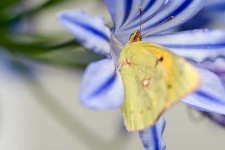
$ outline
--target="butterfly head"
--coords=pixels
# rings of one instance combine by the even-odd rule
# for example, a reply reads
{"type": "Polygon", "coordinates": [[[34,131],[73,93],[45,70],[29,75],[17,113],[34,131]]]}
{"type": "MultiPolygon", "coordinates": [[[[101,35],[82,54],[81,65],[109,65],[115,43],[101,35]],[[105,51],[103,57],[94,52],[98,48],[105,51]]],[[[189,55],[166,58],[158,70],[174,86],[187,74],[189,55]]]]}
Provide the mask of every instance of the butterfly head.
{"type": "Polygon", "coordinates": [[[142,41],[142,36],[140,32],[140,30],[135,31],[137,32],[132,33],[129,39],[129,43],[138,42],[138,41],[142,41]]]}

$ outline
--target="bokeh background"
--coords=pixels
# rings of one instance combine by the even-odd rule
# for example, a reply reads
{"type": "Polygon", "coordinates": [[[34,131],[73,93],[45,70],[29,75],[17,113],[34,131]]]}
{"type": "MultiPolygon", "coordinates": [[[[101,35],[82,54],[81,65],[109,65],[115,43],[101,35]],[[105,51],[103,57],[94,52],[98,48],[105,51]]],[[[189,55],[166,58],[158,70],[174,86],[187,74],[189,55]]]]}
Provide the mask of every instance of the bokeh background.
{"type": "MultiPolygon", "coordinates": [[[[24,58],[29,67],[30,74],[20,73],[24,68],[17,67],[17,71],[7,68],[4,64],[4,59],[0,60],[0,150],[143,150],[143,147],[136,132],[128,133],[124,130],[122,117],[119,109],[106,111],[98,111],[90,110],[80,105],[78,99],[79,89],[83,73],[83,69],[70,66],[61,62],[53,63],[43,62],[39,60],[50,60],[45,58],[50,58],[56,56],[55,59],[67,59],[68,56],[61,55],[67,53],[74,55],[70,55],[70,59],[78,59],[73,47],[67,47],[64,49],[38,55],[39,61],[30,61],[30,58],[24,58]]],[[[167,124],[164,134],[164,138],[168,150],[200,150],[225,149],[225,128],[216,124],[200,113],[191,109],[180,103],[179,103],[165,113],[167,124]]],[[[34,16],[23,21],[17,30],[28,30],[28,32],[33,32],[56,37],[56,41],[65,41],[73,38],[61,25],[57,17],[57,13],[64,10],[68,10],[81,9],[94,16],[104,16],[108,25],[111,22],[110,17],[106,9],[101,0],[65,0],[58,4],[47,8],[41,11],[34,16]]],[[[20,5],[15,7],[15,13],[17,9],[35,7],[45,2],[45,0],[25,0],[20,5]]],[[[224,24],[219,22],[218,24],[215,22],[208,27],[213,28],[225,28],[224,24]]],[[[219,17],[225,17],[224,10],[219,17]]],[[[4,54],[8,58],[10,54],[4,54]]],[[[95,59],[94,56],[89,59],[95,59]]]]}

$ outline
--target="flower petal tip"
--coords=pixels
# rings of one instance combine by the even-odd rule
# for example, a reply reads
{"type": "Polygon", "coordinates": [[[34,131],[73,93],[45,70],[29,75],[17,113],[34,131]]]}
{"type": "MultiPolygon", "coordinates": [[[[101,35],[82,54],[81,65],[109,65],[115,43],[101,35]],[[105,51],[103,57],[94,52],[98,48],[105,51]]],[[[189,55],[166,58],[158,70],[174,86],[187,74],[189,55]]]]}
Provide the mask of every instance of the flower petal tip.
{"type": "Polygon", "coordinates": [[[200,88],[194,93],[184,98],[183,101],[184,102],[191,107],[196,109],[199,110],[209,112],[214,112],[216,113],[225,115],[225,88],[220,78],[215,74],[207,70],[198,68],[198,71],[201,76],[202,83],[201,84],[200,88]]]}
{"type": "Polygon", "coordinates": [[[84,12],[79,10],[75,11],[69,10],[68,11],[64,11],[57,14],[58,17],[64,27],[75,37],[77,41],[81,43],[82,46],[93,52],[102,55],[106,56],[105,55],[109,54],[110,50],[109,39],[110,35],[110,31],[108,27],[104,24],[104,20],[103,17],[93,17],[89,16],[84,12]]]}
{"type": "Polygon", "coordinates": [[[111,109],[118,108],[123,104],[124,94],[124,89],[122,81],[120,74],[115,74],[115,69],[114,62],[110,59],[105,59],[97,62],[91,63],[87,68],[84,75],[80,94],[80,103],[85,106],[92,109],[111,109]]]}

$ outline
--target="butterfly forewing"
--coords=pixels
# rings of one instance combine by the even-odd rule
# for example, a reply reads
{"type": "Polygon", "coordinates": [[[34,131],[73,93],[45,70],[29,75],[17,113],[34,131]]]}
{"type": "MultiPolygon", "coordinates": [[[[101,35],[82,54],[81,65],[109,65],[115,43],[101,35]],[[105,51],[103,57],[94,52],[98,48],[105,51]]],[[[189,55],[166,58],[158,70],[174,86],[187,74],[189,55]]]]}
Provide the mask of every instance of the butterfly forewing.
{"type": "Polygon", "coordinates": [[[147,42],[140,42],[144,49],[146,49],[155,55],[159,58],[164,58],[161,62],[166,70],[167,76],[168,93],[167,102],[169,106],[175,101],[179,100],[180,99],[186,95],[189,94],[195,90],[199,85],[199,81],[200,81],[198,73],[192,65],[184,59],[176,55],[165,48],[155,44],[150,44],[147,42]]]}
{"type": "Polygon", "coordinates": [[[198,81],[198,76],[196,72],[191,65],[181,58],[168,51],[168,50],[160,46],[141,41],[142,42],[136,42],[126,45],[120,55],[120,59],[119,61],[122,65],[121,69],[121,73],[125,88],[125,99],[124,103],[122,107],[122,111],[124,118],[126,127],[128,131],[142,130],[154,124],[157,120],[162,112],[172,104],[187,94],[193,91],[197,87],[198,81]]]}

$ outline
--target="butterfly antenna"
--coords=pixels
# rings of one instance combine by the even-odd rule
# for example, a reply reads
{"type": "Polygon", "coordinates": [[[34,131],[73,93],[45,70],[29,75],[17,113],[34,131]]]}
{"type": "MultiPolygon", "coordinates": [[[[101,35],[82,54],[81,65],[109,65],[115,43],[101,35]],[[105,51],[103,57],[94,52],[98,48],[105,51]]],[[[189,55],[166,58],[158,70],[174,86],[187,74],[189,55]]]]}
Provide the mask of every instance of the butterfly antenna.
{"type": "Polygon", "coordinates": [[[142,27],[142,6],[139,7],[140,19],[140,33],[142,29],[141,25],[142,27]]]}
{"type": "Polygon", "coordinates": [[[116,39],[114,35],[111,35],[114,41],[118,47],[122,49],[124,46],[118,39],[116,39]]]}
{"type": "Polygon", "coordinates": [[[171,16],[164,21],[151,29],[145,33],[141,35],[143,36],[154,30],[160,26],[173,19],[174,17],[175,16],[171,16]]]}

